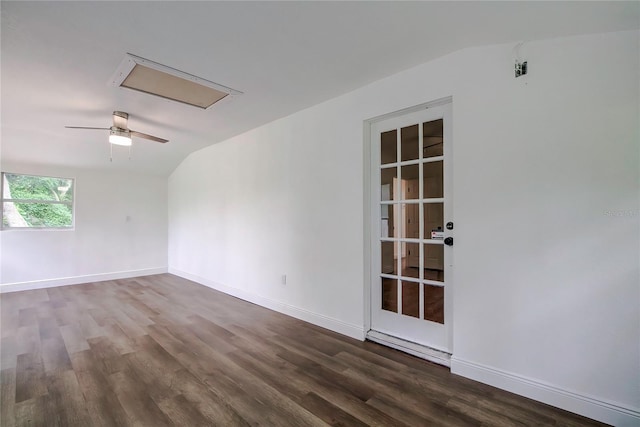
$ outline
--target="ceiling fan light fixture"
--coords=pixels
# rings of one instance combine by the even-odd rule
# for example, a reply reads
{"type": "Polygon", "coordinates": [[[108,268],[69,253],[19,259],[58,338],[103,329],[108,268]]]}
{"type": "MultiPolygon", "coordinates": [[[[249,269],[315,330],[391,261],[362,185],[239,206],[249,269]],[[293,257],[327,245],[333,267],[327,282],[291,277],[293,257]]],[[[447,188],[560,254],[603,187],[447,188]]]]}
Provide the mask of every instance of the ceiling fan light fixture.
{"type": "Polygon", "coordinates": [[[111,86],[127,88],[200,108],[206,109],[223,100],[228,100],[243,93],[233,89],[190,74],[131,54],[126,54],[125,58],[116,71],[109,83],[111,86]]]}
{"type": "Polygon", "coordinates": [[[124,131],[110,129],[109,142],[112,144],[124,146],[132,146],[132,141],[131,136],[129,131],[124,131]]]}

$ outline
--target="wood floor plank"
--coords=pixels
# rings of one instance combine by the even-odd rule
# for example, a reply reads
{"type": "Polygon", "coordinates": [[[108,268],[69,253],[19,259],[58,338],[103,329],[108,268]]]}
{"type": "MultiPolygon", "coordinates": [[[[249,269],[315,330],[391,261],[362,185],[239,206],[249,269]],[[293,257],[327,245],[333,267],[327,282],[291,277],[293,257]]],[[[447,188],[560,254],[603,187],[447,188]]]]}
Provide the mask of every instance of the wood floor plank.
{"type": "Polygon", "coordinates": [[[214,396],[215,400],[223,402],[225,406],[229,407],[250,425],[260,425],[261,422],[267,425],[279,425],[286,421],[265,403],[259,400],[229,378],[222,372],[218,371],[213,362],[204,362],[198,358],[197,354],[186,352],[178,355],[179,359],[192,375],[193,375],[203,382],[208,394],[214,396]]]}
{"type": "Polygon", "coordinates": [[[97,366],[106,378],[113,373],[119,372],[127,366],[126,362],[112,341],[107,337],[90,338],[89,341],[90,349],[97,362],[97,366]]]}
{"type": "Polygon", "coordinates": [[[110,313],[111,317],[124,333],[128,338],[133,339],[140,336],[146,335],[146,332],[143,326],[146,325],[138,325],[132,318],[128,316],[121,310],[120,306],[116,309],[112,309],[110,313]]]}
{"type": "Polygon", "coordinates": [[[17,340],[15,335],[8,335],[0,338],[0,366],[2,370],[6,369],[15,368],[17,364],[18,346],[17,340]]]}
{"type": "Polygon", "coordinates": [[[343,373],[338,373],[319,364],[310,359],[295,353],[286,351],[282,351],[277,354],[282,358],[299,367],[300,370],[304,371],[306,375],[314,378],[318,381],[327,381],[360,399],[365,402],[375,394],[375,389],[364,380],[343,375],[343,373]]]}
{"type": "Polygon", "coordinates": [[[105,324],[102,328],[105,334],[108,338],[108,340],[114,351],[119,354],[122,355],[134,352],[135,348],[134,340],[124,332],[118,323],[114,321],[114,323],[105,324]]]}
{"type": "Polygon", "coordinates": [[[18,327],[33,326],[38,325],[38,315],[37,308],[33,307],[26,307],[28,308],[23,308],[19,310],[18,319],[18,327]]]}
{"type": "Polygon", "coordinates": [[[46,419],[49,421],[53,419],[60,419],[60,425],[66,426],[85,425],[90,425],[88,413],[85,406],[85,402],[76,375],[72,369],[64,372],[58,372],[54,375],[48,376],[48,397],[45,402],[46,419]]]}
{"type": "Polygon", "coordinates": [[[50,374],[56,371],[65,371],[71,369],[71,364],[65,344],[61,336],[57,338],[46,339],[42,340],[42,356],[45,372],[50,374]]]}
{"type": "Polygon", "coordinates": [[[16,341],[16,347],[15,351],[18,355],[26,353],[41,353],[41,343],[39,329],[38,325],[31,325],[33,326],[18,327],[15,333],[16,341]]]}
{"type": "Polygon", "coordinates": [[[66,324],[60,326],[60,332],[64,341],[65,346],[69,355],[71,355],[74,353],[90,349],[89,345],[84,337],[81,329],[79,325],[75,322],[66,324]]]}
{"type": "MultiPolygon", "coordinates": [[[[407,424],[385,412],[364,402],[359,398],[347,392],[342,388],[336,386],[330,382],[326,381],[318,381],[317,379],[309,377],[314,383],[314,392],[324,399],[368,425],[384,427],[388,426],[403,427],[411,427],[407,424]]],[[[300,370],[297,374],[303,377],[307,375],[300,370]]]]}
{"type": "Polygon", "coordinates": [[[171,421],[158,407],[151,397],[147,388],[139,378],[135,371],[128,367],[109,376],[109,382],[119,400],[120,404],[124,409],[130,419],[133,420],[133,424],[146,425],[153,425],[154,427],[169,426],[174,425],[171,421]]]}
{"type": "Polygon", "coordinates": [[[78,324],[79,324],[85,339],[95,338],[100,337],[105,335],[104,329],[98,325],[94,319],[88,311],[82,311],[78,320],[78,324]]]}
{"type": "Polygon", "coordinates": [[[433,401],[437,401],[446,402],[456,391],[451,387],[447,388],[443,387],[429,379],[424,379],[417,376],[407,376],[379,365],[371,363],[356,357],[349,353],[341,352],[337,357],[349,364],[349,369],[343,373],[346,377],[361,381],[371,381],[375,383],[377,390],[386,390],[392,393],[400,391],[412,397],[427,398],[433,401]]]}
{"type": "Polygon", "coordinates": [[[79,384],[85,400],[98,400],[107,394],[112,390],[108,387],[105,387],[109,373],[102,369],[99,361],[90,350],[83,351],[74,353],[71,357],[73,369],[76,374],[79,384]]]}
{"type": "Polygon", "coordinates": [[[129,425],[131,422],[121,405],[115,393],[110,386],[107,380],[108,377],[100,367],[99,363],[90,350],[76,352],[71,356],[73,368],[76,375],[81,392],[87,406],[87,410],[91,420],[91,425],[102,426],[116,426],[129,425]]]}
{"type": "Polygon", "coordinates": [[[16,385],[15,400],[17,404],[27,400],[34,399],[40,396],[47,394],[47,390],[45,378],[44,365],[40,353],[25,353],[19,355],[17,359],[16,376],[16,385]]]}
{"type": "Polygon", "coordinates": [[[52,305],[52,307],[56,309],[66,307],[67,301],[61,288],[48,288],[46,290],[48,298],[52,305]]]}
{"type": "Polygon", "coordinates": [[[90,419],[90,423],[89,425],[97,427],[112,427],[129,426],[134,425],[134,421],[130,418],[128,416],[122,407],[115,393],[108,393],[96,399],[86,401],[86,406],[90,419]]]}
{"type": "Polygon", "coordinates": [[[137,374],[139,380],[144,383],[149,395],[156,403],[174,397],[180,393],[172,386],[174,380],[175,372],[184,368],[177,361],[170,356],[162,354],[167,352],[154,342],[155,346],[162,350],[158,351],[150,345],[146,344],[136,346],[136,351],[122,356],[127,363],[129,368],[137,374]]]}
{"type": "Polygon", "coordinates": [[[451,374],[448,369],[374,343],[358,341],[243,301],[167,273],[142,277],[23,292],[0,294],[1,322],[0,421],[3,427],[42,426],[86,427],[91,426],[327,426],[515,426],[603,426],[595,421],[451,374]]]}
{"type": "Polygon", "coordinates": [[[185,343],[177,338],[165,327],[161,325],[155,324],[147,327],[147,331],[150,337],[151,337],[170,354],[177,354],[184,351],[185,343]]]}
{"type": "Polygon", "coordinates": [[[368,425],[324,399],[311,391],[302,398],[302,402],[303,406],[315,414],[328,424],[332,426],[352,426],[356,427],[360,426],[364,427],[368,425]]]}
{"type": "MultiPolygon", "coordinates": [[[[278,391],[272,385],[259,380],[255,376],[233,362],[233,355],[219,352],[213,347],[205,346],[200,351],[210,363],[205,369],[210,372],[204,375],[201,371],[199,375],[205,377],[204,382],[207,387],[217,391],[220,396],[224,396],[226,402],[245,418],[253,419],[254,422],[259,422],[260,418],[266,418],[269,425],[295,425],[306,426],[325,425],[321,420],[278,391]]],[[[196,343],[198,338],[192,335],[188,338],[190,343],[196,343]]]]}
{"type": "Polygon", "coordinates": [[[66,306],[56,308],[53,313],[55,319],[58,326],[63,326],[73,324],[78,322],[79,311],[74,308],[75,307],[68,305],[64,305],[66,306]]]}
{"type": "Polygon", "coordinates": [[[459,413],[465,414],[470,417],[477,420],[483,424],[492,423],[490,424],[497,427],[518,426],[526,426],[525,421],[513,419],[504,413],[496,413],[496,412],[478,408],[474,403],[453,397],[448,403],[447,407],[452,409],[459,413]]]}
{"type": "Polygon", "coordinates": [[[199,412],[213,424],[224,426],[249,426],[248,421],[241,417],[235,409],[227,403],[225,398],[214,393],[195,376],[185,369],[175,373],[173,387],[180,392],[183,397],[196,407],[199,412]]]}
{"type": "Polygon", "coordinates": [[[0,370],[0,425],[7,427],[11,427],[15,426],[15,410],[16,374],[15,368],[8,368],[0,370]]]}
{"type": "Polygon", "coordinates": [[[66,371],[72,369],[71,364],[65,344],[59,327],[53,317],[39,317],[38,323],[41,345],[41,352],[45,373],[50,374],[56,371],[66,371]]]}
{"type": "Polygon", "coordinates": [[[347,369],[348,365],[335,357],[327,356],[326,354],[315,349],[309,348],[296,340],[285,336],[277,335],[271,338],[272,345],[275,344],[283,347],[290,351],[306,357],[319,364],[327,367],[337,372],[341,372],[347,369]]]}
{"type": "Polygon", "coordinates": [[[448,418],[445,411],[441,410],[430,412],[430,409],[434,406],[416,408],[412,406],[404,404],[396,399],[390,399],[384,395],[376,395],[366,402],[367,404],[401,421],[410,426],[424,426],[440,427],[444,426],[451,427],[463,427],[481,424],[471,419],[463,421],[448,418]]]}
{"type": "Polygon", "coordinates": [[[163,413],[177,426],[206,426],[212,424],[212,420],[208,419],[201,413],[196,405],[187,400],[182,394],[161,401],[158,405],[163,413]]]}
{"type": "Polygon", "coordinates": [[[47,427],[55,425],[56,420],[47,420],[46,417],[45,405],[46,399],[39,397],[22,401],[15,404],[15,425],[18,426],[41,427],[47,427]]]}
{"type": "Polygon", "coordinates": [[[269,385],[245,376],[239,378],[233,375],[233,380],[226,374],[228,366],[225,366],[224,372],[220,371],[207,375],[204,383],[210,388],[218,390],[223,395],[228,396],[227,402],[244,418],[253,423],[258,423],[262,421],[267,425],[290,426],[325,426],[326,424],[319,418],[283,395],[269,385]]]}

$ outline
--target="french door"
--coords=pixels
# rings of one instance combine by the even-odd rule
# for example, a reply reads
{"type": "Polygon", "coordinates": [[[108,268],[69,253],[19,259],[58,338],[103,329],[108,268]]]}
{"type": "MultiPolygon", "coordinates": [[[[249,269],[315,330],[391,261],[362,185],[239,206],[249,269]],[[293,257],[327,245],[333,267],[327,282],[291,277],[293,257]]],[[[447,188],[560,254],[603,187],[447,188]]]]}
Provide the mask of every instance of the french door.
{"type": "Polygon", "coordinates": [[[371,125],[371,195],[372,207],[371,254],[371,328],[368,337],[432,360],[446,365],[452,349],[452,247],[453,243],[452,190],[452,161],[451,100],[445,103],[429,105],[413,112],[375,122],[371,125]]]}

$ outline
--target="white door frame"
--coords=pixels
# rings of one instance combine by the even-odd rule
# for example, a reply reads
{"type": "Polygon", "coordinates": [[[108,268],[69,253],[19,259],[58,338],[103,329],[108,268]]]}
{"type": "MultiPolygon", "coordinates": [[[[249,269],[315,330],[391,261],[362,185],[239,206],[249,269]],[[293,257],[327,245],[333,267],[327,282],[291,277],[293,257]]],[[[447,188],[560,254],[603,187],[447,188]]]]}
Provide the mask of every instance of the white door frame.
{"type": "MultiPolygon", "coordinates": [[[[372,196],[372,149],[371,139],[372,135],[372,129],[375,123],[389,119],[404,116],[419,111],[452,103],[452,97],[446,97],[437,100],[397,111],[368,119],[363,122],[363,150],[364,172],[364,202],[363,206],[364,216],[364,291],[363,295],[364,301],[364,329],[366,338],[423,358],[448,366],[450,365],[450,354],[436,350],[371,330],[372,320],[372,260],[373,244],[378,244],[378,236],[372,235],[372,219],[373,215],[372,196]]],[[[450,344],[449,349],[453,353],[453,323],[449,315],[448,331],[450,344]]],[[[449,308],[454,305],[449,291],[449,308]]],[[[452,179],[452,175],[449,170],[448,179],[452,179]]],[[[449,166],[453,162],[449,156],[449,166]]]]}

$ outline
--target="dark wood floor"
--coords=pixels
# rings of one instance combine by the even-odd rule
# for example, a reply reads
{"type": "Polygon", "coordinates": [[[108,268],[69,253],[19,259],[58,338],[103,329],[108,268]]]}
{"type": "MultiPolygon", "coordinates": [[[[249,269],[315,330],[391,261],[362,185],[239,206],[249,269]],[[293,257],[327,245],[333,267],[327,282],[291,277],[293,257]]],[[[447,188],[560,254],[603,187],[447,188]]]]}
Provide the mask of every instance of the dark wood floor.
{"type": "Polygon", "coordinates": [[[533,425],[584,426],[599,424],[573,414],[450,374],[447,369],[372,343],[356,341],[195,284],[170,274],[14,293],[1,294],[1,426],[242,426],[246,425],[293,426],[337,425],[350,426],[452,426],[485,425],[490,426],[533,425]]]}

